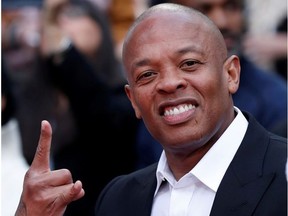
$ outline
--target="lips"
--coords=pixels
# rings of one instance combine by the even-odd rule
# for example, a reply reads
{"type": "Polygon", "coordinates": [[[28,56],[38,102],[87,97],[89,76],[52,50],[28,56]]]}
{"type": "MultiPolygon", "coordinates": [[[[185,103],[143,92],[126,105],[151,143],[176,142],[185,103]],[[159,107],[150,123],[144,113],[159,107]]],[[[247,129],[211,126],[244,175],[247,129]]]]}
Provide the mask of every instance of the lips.
{"type": "Polygon", "coordinates": [[[163,109],[163,114],[162,116],[164,121],[169,125],[178,125],[183,123],[189,121],[189,119],[193,118],[196,108],[199,105],[196,105],[192,103],[186,103],[181,103],[177,105],[175,105],[165,106],[163,109]]]}

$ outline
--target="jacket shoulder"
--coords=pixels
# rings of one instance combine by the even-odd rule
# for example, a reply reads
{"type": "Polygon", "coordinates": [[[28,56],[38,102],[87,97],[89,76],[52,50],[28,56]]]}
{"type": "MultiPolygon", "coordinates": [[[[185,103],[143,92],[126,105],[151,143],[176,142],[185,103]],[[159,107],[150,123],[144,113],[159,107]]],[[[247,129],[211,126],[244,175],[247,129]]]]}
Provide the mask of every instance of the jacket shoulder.
{"type": "Polygon", "coordinates": [[[96,215],[116,215],[120,216],[139,215],[150,215],[151,212],[153,199],[156,186],[156,171],[158,162],[147,167],[133,172],[129,174],[119,176],[110,181],[101,193],[98,199],[96,206],[96,215]],[[141,214],[138,213],[141,212],[141,214]]]}

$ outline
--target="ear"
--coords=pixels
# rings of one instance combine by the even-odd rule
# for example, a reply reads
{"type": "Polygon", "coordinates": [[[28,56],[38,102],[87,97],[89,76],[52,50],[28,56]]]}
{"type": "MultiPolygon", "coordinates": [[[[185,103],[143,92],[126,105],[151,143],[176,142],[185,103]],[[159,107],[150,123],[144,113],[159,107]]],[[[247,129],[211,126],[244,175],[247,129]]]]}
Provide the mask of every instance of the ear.
{"type": "Polygon", "coordinates": [[[228,88],[230,93],[233,94],[237,91],[240,83],[240,72],[241,70],[239,57],[235,55],[231,55],[228,59],[227,58],[224,64],[225,70],[226,70],[228,74],[228,88]]]}
{"type": "Polygon", "coordinates": [[[137,104],[136,106],[136,100],[135,102],[134,96],[131,90],[131,88],[127,83],[124,88],[125,88],[125,90],[126,94],[130,101],[135,112],[136,117],[139,119],[141,119],[142,118],[140,113],[140,109],[139,111],[137,104]]]}

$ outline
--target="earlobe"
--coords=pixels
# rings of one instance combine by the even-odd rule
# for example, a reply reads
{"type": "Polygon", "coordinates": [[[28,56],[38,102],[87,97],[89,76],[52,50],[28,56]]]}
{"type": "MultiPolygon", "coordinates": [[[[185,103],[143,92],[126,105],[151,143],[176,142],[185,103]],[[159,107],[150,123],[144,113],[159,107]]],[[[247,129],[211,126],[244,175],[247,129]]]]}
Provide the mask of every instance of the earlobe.
{"type": "Polygon", "coordinates": [[[234,55],[232,55],[227,59],[225,63],[227,68],[226,67],[228,74],[228,85],[230,93],[233,94],[237,92],[240,82],[240,73],[241,69],[240,64],[240,60],[238,56],[234,55]]]}
{"type": "Polygon", "coordinates": [[[136,117],[139,119],[141,119],[142,118],[139,110],[137,106],[136,107],[136,103],[134,99],[133,94],[132,95],[130,87],[127,83],[124,88],[125,88],[125,90],[126,94],[130,101],[135,112],[136,117]]]}

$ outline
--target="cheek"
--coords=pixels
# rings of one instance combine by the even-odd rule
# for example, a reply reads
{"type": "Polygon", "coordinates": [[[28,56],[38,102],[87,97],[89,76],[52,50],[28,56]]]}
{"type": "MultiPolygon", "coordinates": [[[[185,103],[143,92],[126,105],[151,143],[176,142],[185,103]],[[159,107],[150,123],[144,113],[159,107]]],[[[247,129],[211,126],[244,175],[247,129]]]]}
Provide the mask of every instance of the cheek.
{"type": "Polygon", "coordinates": [[[214,97],[214,95],[216,95],[219,90],[220,87],[221,89],[221,84],[219,80],[219,77],[212,76],[207,74],[208,73],[202,74],[202,75],[192,81],[193,83],[191,84],[204,98],[209,97],[214,97]]]}
{"type": "Polygon", "coordinates": [[[153,106],[153,102],[156,101],[153,99],[151,91],[150,91],[147,89],[142,88],[141,90],[137,91],[134,92],[134,98],[135,108],[136,106],[135,112],[137,109],[136,115],[138,114],[139,115],[138,117],[137,115],[138,119],[140,115],[141,117],[147,113],[147,114],[150,113],[151,107],[153,106]]]}
{"type": "Polygon", "coordinates": [[[204,101],[205,107],[207,106],[208,108],[211,107],[219,106],[219,103],[222,103],[224,95],[229,93],[229,91],[226,80],[227,78],[223,76],[222,75],[220,80],[219,75],[217,75],[213,76],[205,74],[205,75],[196,80],[194,87],[197,90],[204,101]]]}

